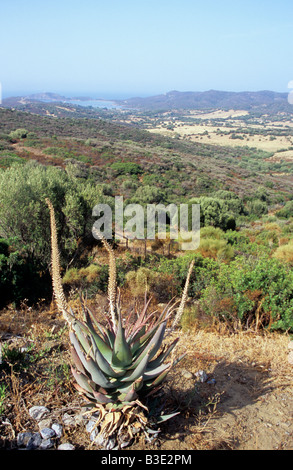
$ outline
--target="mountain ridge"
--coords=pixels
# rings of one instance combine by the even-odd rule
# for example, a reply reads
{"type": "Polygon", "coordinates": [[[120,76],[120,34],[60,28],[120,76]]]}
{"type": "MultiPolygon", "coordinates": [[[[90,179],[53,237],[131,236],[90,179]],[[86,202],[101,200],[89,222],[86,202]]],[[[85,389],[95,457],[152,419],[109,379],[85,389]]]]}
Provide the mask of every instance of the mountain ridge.
{"type": "Polygon", "coordinates": [[[214,90],[210,90],[201,92],[187,91],[183,92],[174,90],[167,93],[143,98],[137,97],[124,100],[115,100],[115,102],[125,106],[143,109],[164,109],[168,110],[177,109],[210,109],[214,108],[235,109],[252,109],[256,107],[276,106],[289,110],[291,106],[288,102],[288,93],[284,93],[267,90],[257,91],[253,92],[249,91],[235,92],[214,90]]]}

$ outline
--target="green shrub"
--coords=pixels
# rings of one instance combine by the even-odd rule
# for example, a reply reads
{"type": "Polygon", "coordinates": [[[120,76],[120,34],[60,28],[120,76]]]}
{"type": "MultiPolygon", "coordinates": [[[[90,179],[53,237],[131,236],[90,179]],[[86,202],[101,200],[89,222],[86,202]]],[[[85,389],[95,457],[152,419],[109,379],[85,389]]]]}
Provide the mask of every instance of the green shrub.
{"type": "Polygon", "coordinates": [[[111,166],[112,169],[115,170],[116,175],[133,174],[138,174],[142,173],[142,170],[141,166],[135,163],[131,162],[114,162],[111,166]]]}
{"type": "Polygon", "coordinates": [[[26,129],[20,128],[10,132],[9,137],[11,137],[13,139],[19,139],[26,138],[28,133],[28,131],[26,129]]]}
{"type": "Polygon", "coordinates": [[[202,308],[211,315],[215,315],[219,318],[231,319],[231,310],[244,327],[256,324],[258,315],[259,325],[274,329],[289,330],[293,331],[293,272],[288,266],[276,259],[263,256],[259,259],[245,258],[239,256],[228,265],[222,264],[220,269],[204,291],[201,300],[202,308]],[[227,303],[229,298],[229,312],[221,307],[221,302],[227,303]]]}

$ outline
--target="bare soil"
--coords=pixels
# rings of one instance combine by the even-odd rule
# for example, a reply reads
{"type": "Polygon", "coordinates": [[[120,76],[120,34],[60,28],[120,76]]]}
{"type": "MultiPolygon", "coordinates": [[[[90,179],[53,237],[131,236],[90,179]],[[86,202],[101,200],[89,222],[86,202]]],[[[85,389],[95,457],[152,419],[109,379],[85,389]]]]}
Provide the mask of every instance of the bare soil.
{"type": "MultiPolygon", "coordinates": [[[[167,336],[166,341],[172,340],[176,336],[180,337],[175,353],[175,358],[186,351],[186,357],[170,372],[157,403],[163,403],[165,412],[179,411],[181,413],[162,424],[157,438],[148,443],[144,435],[140,435],[126,450],[293,450],[293,366],[288,363],[288,334],[253,332],[238,332],[230,335],[224,331],[209,331],[205,329],[195,329],[187,332],[179,330],[167,336]]],[[[25,308],[16,311],[11,308],[0,312],[0,327],[1,343],[13,348],[31,345],[30,354],[34,354],[35,362],[29,366],[18,369],[14,363],[9,370],[0,370],[0,385],[6,383],[6,392],[3,411],[0,415],[0,450],[16,448],[16,437],[18,432],[32,429],[34,425],[27,411],[32,405],[45,405],[57,412],[80,413],[82,400],[73,387],[71,375],[61,373],[70,360],[68,352],[68,332],[62,319],[53,308],[36,310],[25,308]]],[[[84,425],[66,430],[63,441],[73,443],[79,450],[93,449],[84,425]]]]}

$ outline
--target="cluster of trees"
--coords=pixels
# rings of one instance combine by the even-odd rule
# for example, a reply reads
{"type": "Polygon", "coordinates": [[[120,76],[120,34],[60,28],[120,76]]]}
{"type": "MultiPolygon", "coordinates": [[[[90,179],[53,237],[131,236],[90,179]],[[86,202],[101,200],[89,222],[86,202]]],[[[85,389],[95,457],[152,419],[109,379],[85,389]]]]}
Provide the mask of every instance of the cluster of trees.
{"type": "Polygon", "coordinates": [[[0,218],[1,222],[0,233],[1,242],[0,247],[0,278],[1,302],[14,301],[20,300],[25,297],[33,301],[44,295],[48,290],[48,270],[50,263],[50,230],[48,209],[44,199],[49,198],[55,207],[59,234],[63,268],[79,257],[80,251],[92,243],[91,229],[95,219],[92,216],[92,209],[99,202],[111,202],[103,193],[101,186],[88,183],[71,176],[67,172],[51,166],[46,167],[35,162],[30,162],[25,165],[11,167],[5,170],[0,171],[0,218]]]}

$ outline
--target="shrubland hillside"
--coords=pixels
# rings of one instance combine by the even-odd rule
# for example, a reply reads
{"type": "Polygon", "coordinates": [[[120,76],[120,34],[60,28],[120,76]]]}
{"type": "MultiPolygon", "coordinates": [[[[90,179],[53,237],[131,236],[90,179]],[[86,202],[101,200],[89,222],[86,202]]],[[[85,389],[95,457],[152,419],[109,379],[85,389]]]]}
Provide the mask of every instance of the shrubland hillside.
{"type": "MultiPolygon", "coordinates": [[[[23,110],[0,108],[0,264],[1,341],[4,345],[4,360],[0,366],[0,414],[4,431],[3,447],[15,446],[15,433],[33,424],[23,412],[30,405],[46,402],[56,409],[67,408],[72,400],[79,406],[79,399],[73,387],[69,373],[64,321],[59,316],[52,298],[49,212],[44,199],[49,198],[55,209],[61,260],[63,286],[70,305],[78,308],[78,293],[85,295],[98,316],[102,315],[107,296],[109,265],[106,250],[92,237],[92,208],[100,202],[114,208],[115,196],[123,196],[125,204],[133,202],[141,204],[198,203],[201,208],[201,239],[199,248],[191,252],[180,251],[180,240],[112,241],[116,257],[117,281],[125,305],[142,302],[146,291],[152,298],[151,306],[161,308],[172,299],[179,299],[182,294],[190,262],[194,262],[188,290],[188,299],[180,324],[180,352],[188,344],[188,355],[166,385],[168,408],[182,411],[174,426],[179,430],[175,438],[171,424],[166,424],[161,442],[162,449],[230,448],[262,447],[256,440],[267,430],[262,426],[260,435],[256,418],[278,429],[277,437],[266,440],[267,448],[292,448],[292,425],[285,419],[273,420],[274,400],[286,399],[286,412],[290,413],[290,367],[287,363],[287,343],[293,328],[293,265],[292,173],[290,160],[277,166],[271,153],[249,145],[233,146],[199,142],[180,136],[167,136],[147,130],[162,114],[127,112],[83,110],[69,107],[60,115],[59,103],[29,105],[23,110]],[[244,425],[244,415],[249,419],[254,433],[251,437],[244,425]],[[203,369],[211,381],[195,379],[203,369]],[[279,348],[279,364],[270,348],[279,348]],[[238,435],[229,431],[236,423],[240,431],[238,435]],[[268,415],[264,417],[262,405],[269,405],[268,415]],[[222,434],[221,422],[226,425],[222,434]],[[237,391],[239,400],[233,400],[237,391]]],[[[81,427],[68,431],[78,448],[88,448],[81,427]]],[[[157,444],[137,440],[133,446],[155,448],[157,444]]]]}

